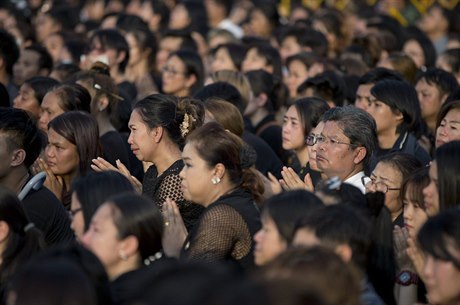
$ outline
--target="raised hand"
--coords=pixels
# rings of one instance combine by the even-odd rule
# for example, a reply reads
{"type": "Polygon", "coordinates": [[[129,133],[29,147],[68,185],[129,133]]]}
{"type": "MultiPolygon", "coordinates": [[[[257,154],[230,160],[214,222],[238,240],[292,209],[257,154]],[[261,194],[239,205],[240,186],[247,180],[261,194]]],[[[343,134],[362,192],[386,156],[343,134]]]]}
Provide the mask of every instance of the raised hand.
{"type": "Polygon", "coordinates": [[[62,200],[62,192],[64,188],[64,182],[62,177],[54,174],[44,160],[40,158],[39,160],[38,158],[38,165],[41,171],[45,172],[46,176],[46,178],[44,184],[50,191],[54,193],[56,197],[60,200],[62,200]]]}
{"type": "Polygon", "coordinates": [[[164,253],[168,256],[173,257],[179,258],[180,252],[188,233],[185,226],[176,203],[168,197],[163,205],[164,232],[163,235],[162,244],[164,253]]]}

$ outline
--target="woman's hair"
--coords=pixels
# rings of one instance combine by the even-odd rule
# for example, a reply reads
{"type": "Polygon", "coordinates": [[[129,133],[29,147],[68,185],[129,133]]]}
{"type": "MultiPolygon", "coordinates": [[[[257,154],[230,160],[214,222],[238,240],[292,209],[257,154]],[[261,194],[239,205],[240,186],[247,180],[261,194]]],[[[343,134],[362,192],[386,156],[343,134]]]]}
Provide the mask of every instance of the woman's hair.
{"type": "Polygon", "coordinates": [[[90,172],[88,175],[81,177],[73,183],[72,189],[81,205],[84,221],[84,226],[85,232],[89,227],[90,222],[94,214],[99,207],[103,203],[110,197],[119,193],[134,191],[134,189],[132,185],[126,177],[119,173],[114,171],[105,171],[103,172],[90,172]]]}
{"type": "Polygon", "coordinates": [[[31,223],[27,216],[21,203],[15,194],[0,185],[0,222],[4,222],[9,226],[9,231],[3,252],[0,253],[1,257],[0,272],[0,284],[4,286],[11,276],[15,274],[17,267],[21,265],[42,249],[44,245],[41,232],[31,223]]]}
{"type": "Polygon", "coordinates": [[[460,48],[455,48],[457,49],[449,49],[443,52],[439,57],[444,59],[450,69],[450,71],[446,71],[451,73],[454,75],[458,74],[460,71],[460,48]]]}
{"type": "Polygon", "coordinates": [[[456,100],[452,101],[447,101],[443,104],[442,104],[437,117],[436,127],[439,127],[442,121],[449,111],[455,109],[460,109],[460,100],[456,100]]]}
{"type": "Polygon", "coordinates": [[[99,134],[98,125],[95,119],[90,114],[79,111],[69,111],[58,116],[49,122],[48,128],[52,129],[68,141],[76,146],[77,151],[79,158],[78,176],[84,176],[91,168],[92,160],[101,155],[101,147],[99,141],[99,134]]]}
{"type": "Polygon", "coordinates": [[[256,172],[252,167],[255,162],[255,158],[249,158],[248,153],[249,149],[243,141],[235,135],[225,130],[222,126],[215,122],[210,122],[193,131],[187,138],[187,143],[193,143],[194,147],[201,158],[207,163],[209,167],[213,167],[218,164],[223,164],[231,184],[241,187],[252,193],[257,202],[261,202],[264,189],[262,181],[256,172]]]}
{"type": "Polygon", "coordinates": [[[280,55],[278,50],[267,43],[257,43],[250,46],[249,45],[248,51],[254,48],[257,54],[257,55],[264,58],[266,63],[266,66],[272,66],[273,68],[273,73],[274,77],[276,77],[280,79],[282,79],[282,63],[280,55]]]}
{"type": "Polygon", "coordinates": [[[125,30],[127,34],[132,34],[136,41],[137,46],[141,52],[149,51],[147,60],[148,62],[150,72],[154,72],[156,63],[156,56],[158,49],[158,43],[153,33],[147,28],[143,29],[135,28],[136,29],[131,28],[127,28],[123,30],[125,30]]]}
{"type": "Polygon", "coordinates": [[[382,102],[389,106],[394,114],[403,114],[403,120],[397,127],[396,132],[402,134],[407,131],[416,134],[420,127],[421,117],[421,112],[420,105],[418,101],[417,93],[414,88],[414,87],[405,82],[393,80],[383,80],[376,83],[371,89],[371,93],[377,100],[382,102]]]}
{"type": "Polygon", "coordinates": [[[244,130],[244,122],[243,117],[237,107],[229,102],[219,98],[210,98],[205,101],[204,106],[207,111],[213,116],[213,120],[221,125],[224,129],[228,130],[239,137],[242,137],[244,130]]]}
{"type": "Polygon", "coordinates": [[[246,108],[251,98],[251,85],[248,80],[244,73],[240,72],[233,71],[227,70],[222,70],[212,73],[210,77],[214,82],[224,82],[228,83],[236,88],[240,93],[242,97],[245,104],[245,108],[246,108]]]}
{"type": "Polygon", "coordinates": [[[87,89],[80,85],[76,84],[64,84],[56,87],[50,92],[52,92],[59,97],[59,104],[60,108],[64,110],[64,112],[77,110],[86,112],[90,113],[91,97],[87,89]]]}
{"type": "Polygon", "coordinates": [[[289,67],[290,64],[295,61],[300,61],[308,70],[314,63],[318,62],[319,58],[313,53],[305,52],[301,52],[294,55],[292,55],[286,58],[286,67],[289,67]]]}
{"type": "Polygon", "coordinates": [[[378,163],[384,163],[390,165],[394,169],[400,172],[403,181],[409,176],[417,170],[422,167],[421,162],[416,159],[414,155],[398,152],[385,155],[378,159],[378,163]]]}
{"type": "Polygon", "coordinates": [[[204,37],[206,37],[209,29],[208,24],[208,20],[207,11],[203,2],[195,1],[181,1],[180,4],[182,4],[186,10],[189,17],[191,21],[187,28],[191,31],[200,33],[204,37]]]}
{"type": "Polygon", "coordinates": [[[211,51],[212,55],[215,55],[219,49],[223,48],[227,50],[230,58],[233,64],[238,70],[239,71],[241,71],[242,64],[245,58],[247,47],[241,44],[237,43],[227,43],[225,44],[221,44],[215,48],[211,51]]]}
{"type": "Polygon", "coordinates": [[[41,105],[43,99],[47,92],[51,90],[54,87],[58,86],[59,82],[58,81],[54,79],[49,77],[37,76],[26,80],[24,83],[31,87],[34,91],[34,96],[38,102],[39,105],[41,105]]]}
{"type": "Polygon", "coordinates": [[[251,12],[256,11],[256,10],[263,14],[267,19],[271,26],[271,30],[273,31],[274,30],[280,26],[280,17],[278,11],[277,5],[276,5],[275,1],[269,0],[253,0],[254,6],[251,12]]]}
{"type": "Polygon", "coordinates": [[[299,116],[301,125],[303,129],[305,138],[318,124],[323,114],[330,108],[326,101],[320,98],[314,97],[307,97],[295,101],[292,105],[296,110],[299,116]]]}
{"type": "Polygon", "coordinates": [[[138,111],[143,120],[150,129],[160,126],[165,129],[170,139],[182,149],[184,145],[184,139],[194,129],[203,124],[204,118],[204,107],[201,101],[190,98],[184,98],[178,99],[169,95],[157,94],[153,94],[141,100],[134,105],[134,110],[138,111]]]}
{"type": "Polygon", "coordinates": [[[130,236],[136,237],[138,244],[138,250],[143,263],[146,263],[150,256],[154,256],[162,248],[163,222],[163,217],[158,207],[152,200],[134,193],[125,193],[114,196],[108,199],[105,204],[108,204],[112,209],[115,226],[118,232],[118,237],[120,240],[130,236]]]}
{"type": "Polygon", "coordinates": [[[406,42],[412,40],[418,43],[422,50],[425,58],[424,68],[434,67],[435,65],[437,55],[436,54],[436,50],[433,44],[429,38],[420,30],[414,26],[407,27],[408,35],[406,42]]]}
{"type": "Polygon", "coordinates": [[[428,167],[422,167],[414,172],[403,180],[401,187],[400,197],[402,202],[408,192],[408,197],[410,201],[416,202],[421,208],[425,210],[424,197],[422,192],[425,187],[430,183],[430,179],[428,173],[428,167]]]}
{"type": "Polygon", "coordinates": [[[195,83],[190,87],[190,95],[192,95],[198,90],[203,87],[205,74],[202,60],[200,56],[197,52],[187,49],[183,49],[174,52],[169,55],[169,58],[176,56],[181,60],[185,67],[185,72],[186,76],[195,75],[196,79],[195,83]]]}
{"type": "Polygon", "coordinates": [[[432,217],[430,217],[420,230],[418,234],[417,239],[422,251],[432,256],[437,259],[452,263],[460,271],[460,261],[459,257],[460,249],[460,209],[452,209],[450,210],[442,211],[438,214],[432,217]]]}
{"type": "Polygon", "coordinates": [[[121,52],[125,52],[125,57],[122,62],[119,63],[118,68],[120,72],[124,72],[129,61],[129,46],[126,40],[122,34],[116,29],[97,29],[93,34],[90,39],[90,47],[94,43],[96,39],[99,41],[103,49],[108,49],[110,48],[115,50],[118,54],[121,52]]]}
{"type": "Polygon", "coordinates": [[[283,98],[279,98],[279,88],[277,82],[272,74],[267,72],[263,70],[254,70],[246,73],[246,77],[247,77],[251,85],[252,90],[254,94],[254,97],[258,97],[260,94],[265,93],[268,99],[264,106],[269,112],[277,112],[284,103],[283,98]]]}
{"type": "Polygon", "coordinates": [[[460,157],[459,159],[460,151],[460,141],[452,141],[442,145],[436,149],[434,158],[437,165],[438,188],[440,211],[455,207],[460,204],[460,157]]]}
{"type": "Polygon", "coordinates": [[[405,80],[411,84],[415,84],[418,70],[417,67],[411,57],[401,52],[394,52],[389,55],[388,59],[393,67],[394,71],[398,72],[403,76],[405,80]]]}
{"type": "Polygon", "coordinates": [[[281,193],[270,198],[263,205],[261,218],[267,217],[271,218],[274,222],[282,239],[288,244],[292,243],[296,230],[296,226],[298,221],[307,215],[308,215],[311,210],[324,205],[322,202],[315,194],[302,190],[295,190],[297,191],[292,191],[281,193]]]}

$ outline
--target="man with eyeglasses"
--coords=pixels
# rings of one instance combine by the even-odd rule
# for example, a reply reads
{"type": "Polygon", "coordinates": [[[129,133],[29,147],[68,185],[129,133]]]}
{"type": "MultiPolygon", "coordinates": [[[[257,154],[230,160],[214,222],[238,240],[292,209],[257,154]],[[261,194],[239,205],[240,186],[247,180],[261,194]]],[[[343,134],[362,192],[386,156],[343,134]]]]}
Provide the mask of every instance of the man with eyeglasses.
{"type": "Polygon", "coordinates": [[[318,167],[328,179],[336,176],[342,181],[350,184],[358,188],[364,193],[366,189],[360,180],[368,169],[371,157],[377,146],[376,124],[372,117],[364,111],[352,106],[345,106],[330,109],[324,114],[323,119],[324,125],[322,133],[309,141],[317,143],[317,150],[316,159],[318,167]]]}

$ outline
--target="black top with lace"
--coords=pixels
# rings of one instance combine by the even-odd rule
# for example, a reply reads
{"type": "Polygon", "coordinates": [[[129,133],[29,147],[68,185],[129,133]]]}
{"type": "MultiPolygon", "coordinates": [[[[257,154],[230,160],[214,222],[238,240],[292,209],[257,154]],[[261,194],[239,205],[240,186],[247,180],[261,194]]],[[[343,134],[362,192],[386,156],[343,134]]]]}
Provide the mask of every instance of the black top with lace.
{"type": "Polygon", "coordinates": [[[182,250],[181,257],[194,261],[205,261],[209,262],[222,261],[234,262],[244,269],[248,269],[254,265],[253,250],[253,237],[260,228],[260,215],[253,198],[250,193],[242,189],[237,189],[232,192],[221,197],[205,209],[197,224],[189,234],[182,250]]]}
{"type": "Polygon", "coordinates": [[[204,208],[185,199],[181,190],[181,180],[179,174],[184,165],[182,160],[178,160],[159,176],[156,166],[150,166],[144,176],[142,189],[143,195],[153,199],[160,209],[161,211],[166,198],[169,198],[176,202],[187,229],[189,231],[199,218],[204,208]]]}

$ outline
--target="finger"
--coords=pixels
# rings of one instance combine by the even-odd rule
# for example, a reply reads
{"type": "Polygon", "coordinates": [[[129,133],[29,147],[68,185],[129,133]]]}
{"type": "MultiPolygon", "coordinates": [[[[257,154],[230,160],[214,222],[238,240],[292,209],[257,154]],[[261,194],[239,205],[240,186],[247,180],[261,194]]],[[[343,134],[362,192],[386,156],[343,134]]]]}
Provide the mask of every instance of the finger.
{"type": "Polygon", "coordinates": [[[270,183],[276,185],[280,185],[279,181],[278,180],[272,173],[268,172],[268,179],[270,183]]]}
{"type": "Polygon", "coordinates": [[[128,177],[132,176],[131,175],[130,171],[128,169],[121,161],[117,159],[116,162],[117,167],[120,171],[123,174],[128,177]]]}
{"type": "Polygon", "coordinates": [[[304,182],[305,186],[308,191],[313,192],[314,190],[314,186],[311,178],[310,173],[307,173],[304,178],[304,182]]]}

